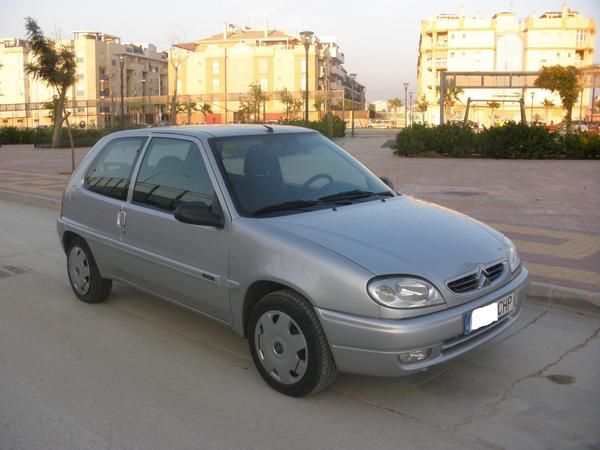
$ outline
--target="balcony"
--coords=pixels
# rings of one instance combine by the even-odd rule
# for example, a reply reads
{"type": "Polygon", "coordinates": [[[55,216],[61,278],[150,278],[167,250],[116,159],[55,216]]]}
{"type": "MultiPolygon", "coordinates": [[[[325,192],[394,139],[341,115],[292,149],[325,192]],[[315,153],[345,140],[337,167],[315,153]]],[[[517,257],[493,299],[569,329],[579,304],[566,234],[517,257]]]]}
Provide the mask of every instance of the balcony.
{"type": "Polygon", "coordinates": [[[342,79],[346,77],[346,73],[338,66],[336,65],[332,65],[329,70],[330,76],[336,76],[342,78],[342,79]]]}
{"type": "Polygon", "coordinates": [[[336,59],[339,63],[343,64],[345,62],[345,58],[343,53],[340,48],[336,46],[331,46],[333,47],[329,47],[329,55],[331,59],[336,59]]]}

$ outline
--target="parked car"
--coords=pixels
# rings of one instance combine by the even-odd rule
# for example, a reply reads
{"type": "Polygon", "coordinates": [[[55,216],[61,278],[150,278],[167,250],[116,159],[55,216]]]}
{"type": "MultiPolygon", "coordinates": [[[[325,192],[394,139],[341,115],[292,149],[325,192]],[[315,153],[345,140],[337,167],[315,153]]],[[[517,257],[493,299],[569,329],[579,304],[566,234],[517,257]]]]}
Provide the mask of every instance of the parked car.
{"type": "Polygon", "coordinates": [[[381,129],[386,128],[384,129],[395,127],[395,122],[391,120],[377,119],[373,120],[370,120],[367,125],[367,128],[377,128],[381,129]]]}
{"type": "Polygon", "coordinates": [[[571,130],[574,131],[588,131],[588,122],[584,120],[573,120],[571,126],[571,130]]]}
{"type": "Polygon", "coordinates": [[[391,181],[379,178],[334,143],[317,132],[298,127],[249,125],[124,130],[105,137],[88,153],[67,184],[57,224],[59,238],[67,257],[68,278],[75,295],[84,302],[97,303],[107,299],[114,281],[126,283],[219,321],[248,339],[251,355],[262,378],[275,389],[293,397],[322,391],[332,383],[338,371],[379,376],[399,376],[419,372],[463,354],[501,334],[516,322],[527,293],[528,275],[512,242],[495,230],[465,215],[394,192],[391,181]]]}

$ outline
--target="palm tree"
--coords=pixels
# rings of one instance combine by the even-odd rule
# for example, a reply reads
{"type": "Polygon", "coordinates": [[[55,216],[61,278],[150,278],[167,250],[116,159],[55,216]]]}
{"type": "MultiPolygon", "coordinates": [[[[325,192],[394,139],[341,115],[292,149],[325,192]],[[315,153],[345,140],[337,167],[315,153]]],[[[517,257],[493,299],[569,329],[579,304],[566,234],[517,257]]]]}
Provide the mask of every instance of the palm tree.
{"type": "Polygon", "coordinates": [[[445,93],[444,108],[448,110],[447,114],[449,119],[453,114],[453,107],[457,102],[462,103],[458,96],[464,92],[462,89],[453,87],[447,87],[445,93]]]}
{"type": "MultiPolygon", "coordinates": [[[[75,54],[71,46],[62,46],[52,41],[46,37],[35,19],[28,17],[24,20],[27,36],[31,46],[32,62],[25,64],[25,72],[47,83],[56,93],[56,100],[53,113],[54,127],[51,147],[58,147],[60,140],[60,135],[63,123],[66,121],[69,134],[68,116],[65,106],[68,89],[76,82],[76,65],[75,54]]],[[[72,164],[74,170],[74,157],[72,153],[72,164]]]]}
{"type": "Polygon", "coordinates": [[[554,106],[554,102],[550,99],[549,98],[545,98],[542,103],[544,108],[545,114],[545,123],[548,123],[549,109],[554,106]]]}
{"type": "Polygon", "coordinates": [[[417,111],[421,112],[422,114],[422,120],[423,126],[425,123],[424,118],[424,114],[428,109],[429,103],[426,99],[425,96],[422,96],[420,101],[417,104],[417,111]]]}
{"type": "Polygon", "coordinates": [[[489,101],[491,102],[487,102],[487,106],[491,109],[491,124],[493,125],[495,121],[495,110],[499,108],[500,107],[500,103],[496,101],[489,101]]]}
{"type": "Polygon", "coordinates": [[[207,123],[206,117],[207,119],[207,114],[212,114],[213,112],[210,104],[208,103],[203,103],[199,108],[198,110],[203,114],[204,122],[207,123]]]}
{"type": "Polygon", "coordinates": [[[397,109],[401,107],[403,104],[401,100],[397,97],[391,98],[393,99],[388,100],[388,106],[394,110],[394,113],[397,113],[397,109]]]}

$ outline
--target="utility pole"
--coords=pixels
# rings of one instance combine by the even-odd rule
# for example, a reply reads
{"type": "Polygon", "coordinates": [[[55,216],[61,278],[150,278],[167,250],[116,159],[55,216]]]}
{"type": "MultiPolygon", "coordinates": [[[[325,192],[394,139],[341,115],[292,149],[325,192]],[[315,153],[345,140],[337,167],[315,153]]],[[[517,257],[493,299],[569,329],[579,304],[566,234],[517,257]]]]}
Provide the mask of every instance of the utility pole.
{"type": "Polygon", "coordinates": [[[311,31],[304,31],[300,33],[301,38],[302,38],[305,50],[305,103],[304,126],[308,127],[309,113],[309,63],[308,59],[309,55],[309,49],[314,33],[311,31]]]}
{"type": "Polygon", "coordinates": [[[405,115],[404,119],[405,130],[407,127],[407,91],[409,84],[410,83],[406,82],[403,84],[405,93],[404,98],[404,103],[405,115]]]}
{"type": "Polygon", "coordinates": [[[125,54],[119,55],[120,75],[120,128],[124,128],[124,74],[125,54]]]}

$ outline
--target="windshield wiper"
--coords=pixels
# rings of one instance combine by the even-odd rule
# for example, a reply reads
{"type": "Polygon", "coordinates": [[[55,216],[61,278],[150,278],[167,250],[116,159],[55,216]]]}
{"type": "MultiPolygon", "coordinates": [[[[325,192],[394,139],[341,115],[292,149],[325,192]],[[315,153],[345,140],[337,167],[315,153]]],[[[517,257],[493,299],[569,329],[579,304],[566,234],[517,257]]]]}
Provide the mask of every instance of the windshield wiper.
{"type": "Polygon", "coordinates": [[[355,189],[356,190],[345,191],[321,197],[317,200],[326,202],[357,199],[364,198],[372,196],[393,196],[393,194],[389,191],[376,192],[366,191],[355,189]]]}
{"type": "Polygon", "coordinates": [[[268,206],[254,211],[253,215],[256,216],[272,212],[300,209],[317,205],[320,203],[314,200],[296,200],[294,201],[289,201],[268,206]]]}

